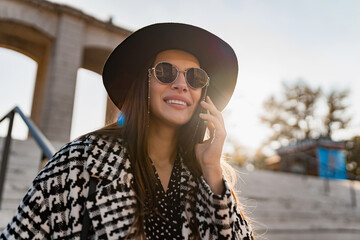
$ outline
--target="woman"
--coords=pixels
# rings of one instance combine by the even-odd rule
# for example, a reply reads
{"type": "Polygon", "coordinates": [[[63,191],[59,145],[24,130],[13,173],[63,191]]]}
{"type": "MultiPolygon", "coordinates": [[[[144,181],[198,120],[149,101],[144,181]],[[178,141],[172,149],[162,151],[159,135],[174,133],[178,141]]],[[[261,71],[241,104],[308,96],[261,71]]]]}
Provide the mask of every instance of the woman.
{"type": "Polygon", "coordinates": [[[226,132],[221,112],[229,100],[234,89],[237,75],[237,60],[232,48],[221,39],[203,29],[190,25],[174,23],[162,23],[148,26],[135,32],[126,39],[112,52],[103,69],[103,81],[109,96],[122,113],[119,122],[88,134],[64,146],[49,162],[36,178],[21,204],[16,215],[0,237],[7,239],[78,239],[82,238],[117,239],[253,239],[250,227],[238,208],[235,197],[223,174],[220,160],[226,132]],[[209,138],[204,141],[204,125],[209,128],[209,138]]]}

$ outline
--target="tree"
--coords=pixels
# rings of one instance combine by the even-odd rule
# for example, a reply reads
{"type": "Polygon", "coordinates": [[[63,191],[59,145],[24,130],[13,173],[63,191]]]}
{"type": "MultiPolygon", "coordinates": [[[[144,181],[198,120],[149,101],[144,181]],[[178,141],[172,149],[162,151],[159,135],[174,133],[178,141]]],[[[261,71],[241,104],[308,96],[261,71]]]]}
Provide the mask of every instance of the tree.
{"type": "Polygon", "coordinates": [[[356,136],[351,139],[352,140],[347,141],[346,145],[347,151],[347,157],[346,155],[347,161],[347,170],[349,174],[348,175],[349,178],[352,178],[352,176],[360,176],[360,136],[356,136]]]}
{"type": "Polygon", "coordinates": [[[265,113],[261,117],[261,121],[269,126],[274,132],[267,141],[265,145],[274,146],[273,149],[282,146],[288,145],[289,143],[308,138],[316,138],[322,136],[326,136],[331,137],[334,131],[344,128],[348,125],[350,118],[347,118],[345,114],[347,107],[344,103],[349,94],[349,90],[333,90],[328,95],[324,94],[321,88],[312,88],[303,81],[299,81],[293,85],[283,84],[283,92],[279,97],[271,96],[264,102],[265,113]],[[324,105],[327,106],[326,114],[319,115],[324,105]]]}
{"type": "Polygon", "coordinates": [[[298,139],[302,139],[310,137],[315,137],[319,134],[314,126],[314,117],[315,105],[321,93],[320,89],[313,89],[303,82],[299,82],[293,86],[290,86],[283,83],[283,93],[280,99],[274,96],[270,96],[264,103],[265,114],[261,117],[261,121],[269,126],[273,131],[273,135],[269,138],[267,143],[278,142],[277,146],[281,146],[286,145],[290,142],[298,139]]]}
{"type": "Polygon", "coordinates": [[[324,125],[326,129],[327,130],[325,132],[326,136],[331,136],[333,132],[337,130],[346,128],[350,122],[350,118],[343,115],[347,107],[344,102],[349,95],[349,91],[347,90],[340,91],[332,90],[327,97],[328,112],[324,120],[324,125]]]}
{"type": "Polygon", "coordinates": [[[226,153],[225,156],[229,163],[233,165],[242,166],[247,162],[249,157],[249,153],[247,148],[241,145],[240,145],[234,140],[230,138],[228,138],[227,141],[227,145],[231,147],[231,153],[226,153]]]}
{"type": "Polygon", "coordinates": [[[255,168],[258,169],[268,169],[267,165],[265,161],[267,157],[262,151],[262,147],[261,147],[257,149],[253,157],[252,158],[252,162],[255,168]]]}

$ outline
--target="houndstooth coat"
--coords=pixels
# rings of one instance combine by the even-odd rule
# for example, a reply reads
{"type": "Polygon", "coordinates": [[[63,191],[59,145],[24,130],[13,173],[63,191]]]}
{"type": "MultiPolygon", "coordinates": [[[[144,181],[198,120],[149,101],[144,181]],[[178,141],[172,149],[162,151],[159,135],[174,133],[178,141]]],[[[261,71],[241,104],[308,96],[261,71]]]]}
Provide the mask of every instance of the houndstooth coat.
{"type": "MultiPolygon", "coordinates": [[[[1,235],[0,239],[80,239],[85,207],[88,211],[94,231],[89,233],[91,238],[100,239],[122,239],[129,232],[134,219],[136,200],[135,194],[131,187],[134,180],[131,170],[130,162],[122,141],[109,138],[102,138],[94,136],[70,142],[57,152],[38,175],[19,206],[16,214],[1,235]],[[88,197],[89,182],[90,176],[99,179],[96,191],[88,197]]],[[[181,198],[190,189],[198,185],[199,191],[193,196],[196,202],[196,214],[185,211],[190,208],[184,203],[182,217],[182,231],[183,239],[189,239],[193,236],[188,224],[195,217],[199,224],[199,231],[202,239],[236,239],[249,240],[253,238],[250,227],[240,212],[230,191],[228,185],[225,180],[226,192],[222,195],[214,195],[204,179],[197,182],[183,163],[183,170],[181,174],[181,198]]]]}

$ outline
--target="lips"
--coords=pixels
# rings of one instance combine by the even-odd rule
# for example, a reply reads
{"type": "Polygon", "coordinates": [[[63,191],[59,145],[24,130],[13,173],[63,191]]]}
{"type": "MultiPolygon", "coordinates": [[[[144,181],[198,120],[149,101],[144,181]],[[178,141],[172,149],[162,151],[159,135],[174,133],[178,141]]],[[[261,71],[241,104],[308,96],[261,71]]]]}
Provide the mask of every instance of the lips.
{"type": "Polygon", "coordinates": [[[186,98],[181,96],[173,95],[172,96],[168,96],[163,99],[166,103],[171,104],[177,105],[184,106],[186,107],[191,105],[191,102],[186,98]]]}
{"type": "Polygon", "coordinates": [[[184,102],[179,100],[173,100],[171,99],[164,102],[171,104],[176,104],[186,106],[188,105],[184,102]]]}

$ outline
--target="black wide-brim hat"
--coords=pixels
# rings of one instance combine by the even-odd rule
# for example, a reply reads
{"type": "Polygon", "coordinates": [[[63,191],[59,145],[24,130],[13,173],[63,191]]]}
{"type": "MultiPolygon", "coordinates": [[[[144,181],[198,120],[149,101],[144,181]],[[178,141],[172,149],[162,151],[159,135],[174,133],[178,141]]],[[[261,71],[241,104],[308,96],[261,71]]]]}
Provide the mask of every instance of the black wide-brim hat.
{"type": "Polygon", "coordinates": [[[120,110],[132,83],[138,79],[141,72],[145,77],[148,70],[149,60],[153,58],[160,52],[171,49],[177,49],[185,51],[192,54],[199,60],[201,68],[205,70],[210,78],[210,83],[207,94],[211,98],[218,110],[222,111],[229,101],[233,93],[236,83],[238,71],[238,65],[236,55],[230,45],[215,35],[201,28],[187,24],[175,23],[159,23],[144,27],[134,32],[115,48],[107,60],[104,66],[102,75],[105,88],[110,98],[120,110]]]}

